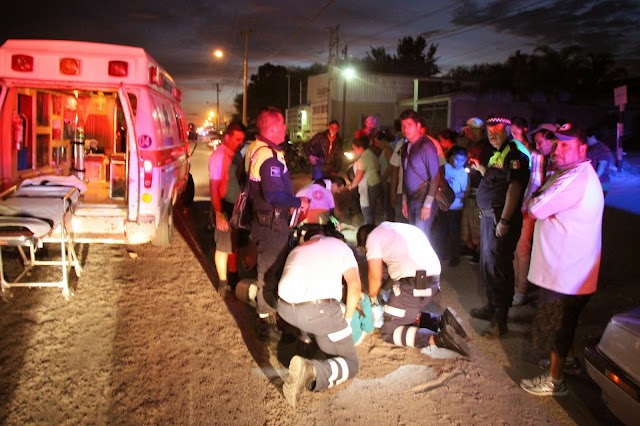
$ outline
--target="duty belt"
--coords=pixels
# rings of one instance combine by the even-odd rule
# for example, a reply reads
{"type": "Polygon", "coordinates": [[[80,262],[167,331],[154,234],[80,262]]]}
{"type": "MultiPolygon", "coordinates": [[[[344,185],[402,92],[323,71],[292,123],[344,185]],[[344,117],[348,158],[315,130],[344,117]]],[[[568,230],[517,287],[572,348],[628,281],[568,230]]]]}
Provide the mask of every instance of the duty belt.
{"type": "Polygon", "coordinates": [[[329,298],[325,299],[319,299],[301,302],[295,303],[291,303],[286,301],[282,299],[279,299],[279,301],[288,305],[293,306],[298,306],[309,305],[313,304],[316,305],[325,303],[329,303],[334,301],[337,300],[332,298],[329,298]]]}
{"type": "MultiPolygon", "coordinates": [[[[432,276],[426,276],[427,284],[432,285],[439,284],[440,280],[439,275],[436,275],[432,276]]],[[[396,281],[403,283],[407,283],[415,286],[416,281],[415,277],[403,277],[396,281]]]]}

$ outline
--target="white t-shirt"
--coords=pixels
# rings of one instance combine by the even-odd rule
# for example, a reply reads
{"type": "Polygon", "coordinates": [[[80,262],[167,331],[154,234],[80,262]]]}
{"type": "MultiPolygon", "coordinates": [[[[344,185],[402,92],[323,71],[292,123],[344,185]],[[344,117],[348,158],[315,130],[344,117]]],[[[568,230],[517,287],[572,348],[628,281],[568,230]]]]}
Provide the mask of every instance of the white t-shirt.
{"type": "Polygon", "coordinates": [[[541,287],[560,293],[570,295],[584,295],[596,292],[601,253],[602,231],[602,218],[604,206],[604,198],[598,177],[590,163],[585,161],[569,169],[555,172],[543,186],[541,195],[532,199],[528,205],[529,213],[536,218],[530,268],[528,276],[529,281],[541,287]]]}
{"type": "Polygon", "coordinates": [[[312,223],[327,224],[329,220],[330,210],[335,208],[335,203],[332,192],[324,186],[313,183],[299,190],[296,194],[297,197],[305,197],[311,200],[306,218],[305,218],[304,223],[312,223]]]}
{"type": "MultiPolygon", "coordinates": [[[[464,168],[456,169],[448,163],[444,164],[445,177],[452,189],[456,194],[460,192],[464,192],[466,191],[469,179],[468,172],[464,168]]],[[[456,198],[449,208],[449,210],[459,210],[463,208],[463,198],[456,198]]]]}
{"type": "Polygon", "coordinates": [[[375,227],[366,240],[367,260],[380,259],[386,264],[389,275],[394,281],[404,277],[415,277],[416,270],[426,270],[427,276],[435,276],[441,273],[440,261],[424,233],[418,228],[409,224],[386,221],[375,227]]]}
{"type": "Polygon", "coordinates": [[[345,242],[332,237],[314,236],[309,241],[305,242],[293,249],[287,258],[281,279],[278,286],[278,294],[280,298],[289,303],[298,303],[321,299],[335,299],[339,301],[342,299],[342,277],[347,270],[358,267],[353,251],[345,242]]]}

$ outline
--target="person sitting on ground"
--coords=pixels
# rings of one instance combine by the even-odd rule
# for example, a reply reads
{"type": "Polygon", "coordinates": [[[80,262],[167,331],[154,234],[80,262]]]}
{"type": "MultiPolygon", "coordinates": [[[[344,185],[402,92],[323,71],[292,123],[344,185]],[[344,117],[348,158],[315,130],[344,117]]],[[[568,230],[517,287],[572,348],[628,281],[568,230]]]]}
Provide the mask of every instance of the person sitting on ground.
{"type": "Polygon", "coordinates": [[[310,184],[300,189],[296,194],[297,197],[306,197],[311,201],[305,217],[300,221],[303,223],[324,225],[329,223],[334,213],[335,203],[332,191],[326,187],[332,185],[330,180],[317,179],[310,184]]]}
{"type": "Polygon", "coordinates": [[[352,335],[351,323],[361,298],[361,283],[357,261],[352,249],[343,241],[323,234],[321,228],[317,227],[314,233],[308,233],[305,237],[305,241],[292,250],[287,258],[282,276],[278,286],[279,301],[277,307],[278,315],[288,323],[308,334],[314,336],[319,349],[328,356],[324,359],[307,359],[297,355],[292,358],[289,365],[289,372],[283,387],[283,394],[290,405],[296,407],[304,390],[318,391],[338,385],[356,376],[359,369],[359,362],[352,335]],[[346,281],[347,291],[344,314],[341,309],[340,302],[343,292],[342,280],[346,281]]]}
{"type": "Polygon", "coordinates": [[[386,265],[388,274],[393,283],[393,289],[384,308],[384,322],[381,329],[383,340],[391,344],[421,348],[430,347],[426,352],[430,357],[441,357],[445,352],[441,348],[452,350],[466,356],[470,353],[464,338],[467,334],[459,318],[453,309],[447,307],[435,332],[431,315],[423,311],[440,290],[439,279],[441,268],[439,260],[428,239],[417,227],[407,224],[391,222],[383,222],[379,225],[366,224],[360,227],[356,235],[357,245],[365,250],[368,269],[368,290],[372,305],[378,305],[378,294],[382,286],[383,266],[386,265]],[[432,327],[427,329],[427,322],[432,327]]]}

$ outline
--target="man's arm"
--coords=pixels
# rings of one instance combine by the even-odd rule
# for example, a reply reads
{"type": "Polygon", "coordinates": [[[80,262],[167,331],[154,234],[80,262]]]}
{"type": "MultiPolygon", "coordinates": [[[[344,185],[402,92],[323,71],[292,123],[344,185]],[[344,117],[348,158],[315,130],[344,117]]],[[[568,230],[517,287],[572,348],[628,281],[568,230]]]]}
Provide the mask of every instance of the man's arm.
{"type": "Polygon", "coordinates": [[[229,225],[227,219],[224,215],[222,208],[222,203],[220,195],[221,191],[221,187],[225,184],[221,181],[212,179],[210,182],[210,188],[212,211],[215,215],[215,224],[216,228],[220,230],[225,232],[229,230],[229,225]]]}
{"type": "Polygon", "coordinates": [[[358,267],[353,267],[342,273],[347,285],[346,308],[344,316],[346,318],[352,318],[359,303],[361,295],[362,289],[358,267]]]}
{"type": "Polygon", "coordinates": [[[370,259],[367,261],[368,267],[368,289],[370,298],[372,301],[376,300],[380,289],[382,285],[382,281],[383,263],[382,259],[370,259]]]}
{"type": "Polygon", "coordinates": [[[504,207],[500,218],[495,218],[498,222],[496,228],[496,236],[501,237],[505,235],[511,225],[510,220],[516,209],[520,208],[519,201],[521,195],[524,189],[524,185],[519,181],[511,181],[508,187],[504,207]]]}

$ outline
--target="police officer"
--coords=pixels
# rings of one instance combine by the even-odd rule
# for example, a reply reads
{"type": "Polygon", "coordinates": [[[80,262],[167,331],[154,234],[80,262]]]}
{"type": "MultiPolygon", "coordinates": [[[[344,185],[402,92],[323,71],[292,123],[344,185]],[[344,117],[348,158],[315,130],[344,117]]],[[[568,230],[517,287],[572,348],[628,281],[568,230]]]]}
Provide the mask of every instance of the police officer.
{"type": "Polygon", "coordinates": [[[341,239],[323,235],[322,227],[314,227],[308,231],[303,242],[291,251],[286,261],[283,274],[278,287],[279,300],[278,305],[278,312],[283,319],[306,333],[314,335],[320,350],[329,356],[327,360],[311,360],[298,356],[292,358],[289,368],[289,375],[283,388],[284,397],[292,406],[296,406],[302,393],[306,390],[319,391],[339,384],[355,376],[360,368],[350,325],[361,297],[361,284],[357,261],[351,248],[341,239]],[[347,284],[346,308],[343,314],[340,302],[342,298],[342,278],[347,284]]]}
{"type": "Polygon", "coordinates": [[[484,175],[478,188],[476,198],[481,214],[480,263],[480,279],[485,287],[487,298],[487,304],[481,308],[475,308],[470,311],[472,317],[490,321],[490,325],[482,333],[483,337],[494,338],[504,335],[508,331],[507,324],[508,311],[512,304],[514,292],[514,270],[513,266],[514,252],[520,235],[522,224],[521,207],[525,189],[529,179],[529,160],[526,154],[521,151],[510,136],[510,120],[500,116],[490,115],[486,121],[487,131],[490,143],[496,149],[486,167],[475,161],[472,166],[484,175]]]}
{"type": "Polygon", "coordinates": [[[308,199],[295,196],[281,145],[286,137],[286,126],[282,112],[275,107],[268,107],[260,111],[256,123],[259,134],[249,147],[245,159],[245,170],[248,175],[249,195],[253,216],[250,225],[250,234],[256,245],[257,251],[257,288],[258,337],[279,339],[280,333],[276,325],[276,288],[288,252],[289,222],[290,208],[299,208],[306,212],[309,205],[308,199]]]}
{"type": "Polygon", "coordinates": [[[433,319],[430,314],[422,312],[440,290],[439,281],[441,266],[438,258],[427,238],[417,227],[409,224],[390,222],[383,222],[379,225],[368,224],[360,227],[356,236],[358,247],[365,247],[368,267],[368,282],[369,296],[374,306],[378,303],[378,293],[382,285],[383,264],[386,264],[389,277],[394,281],[393,289],[384,308],[384,322],[381,329],[383,340],[392,344],[422,348],[437,347],[450,349],[468,356],[468,346],[462,337],[466,337],[466,332],[456,314],[451,308],[447,308],[441,319],[433,319]]]}

